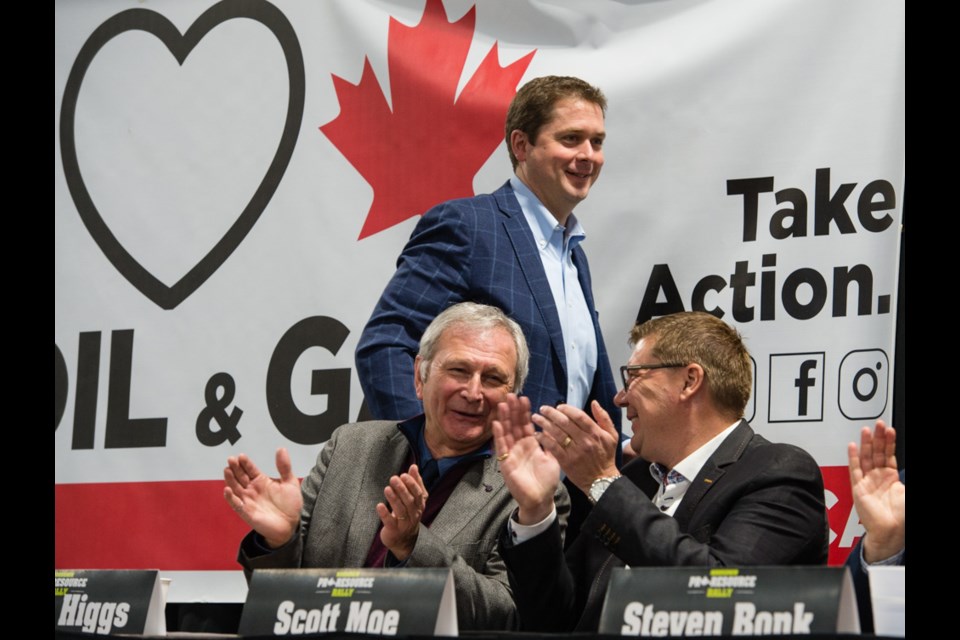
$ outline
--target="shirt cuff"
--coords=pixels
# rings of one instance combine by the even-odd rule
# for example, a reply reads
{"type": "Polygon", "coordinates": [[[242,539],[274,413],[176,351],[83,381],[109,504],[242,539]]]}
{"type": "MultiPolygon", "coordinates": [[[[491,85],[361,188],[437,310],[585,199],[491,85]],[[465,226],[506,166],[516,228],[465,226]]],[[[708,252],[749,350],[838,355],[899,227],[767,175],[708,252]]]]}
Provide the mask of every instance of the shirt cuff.
{"type": "Polygon", "coordinates": [[[861,544],[860,551],[860,560],[861,568],[865,571],[869,570],[869,567],[876,566],[898,566],[902,561],[906,549],[902,549],[892,556],[885,559],[869,563],[865,560],[863,546],[861,544]]]}
{"type": "Polygon", "coordinates": [[[549,515],[539,522],[532,525],[522,525],[516,519],[518,511],[516,508],[508,519],[508,530],[514,545],[518,545],[542,533],[548,529],[556,519],[557,515],[555,504],[549,515]]]}
{"type": "Polygon", "coordinates": [[[281,547],[273,548],[268,545],[264,537],[254,530],[252,538],[254,551],[258,552],[257,555],[264,555],[273,553],[291,544],[296,538],[299,532],[300,531],[295,531],[293,536],[283,545],[281,547]]]}

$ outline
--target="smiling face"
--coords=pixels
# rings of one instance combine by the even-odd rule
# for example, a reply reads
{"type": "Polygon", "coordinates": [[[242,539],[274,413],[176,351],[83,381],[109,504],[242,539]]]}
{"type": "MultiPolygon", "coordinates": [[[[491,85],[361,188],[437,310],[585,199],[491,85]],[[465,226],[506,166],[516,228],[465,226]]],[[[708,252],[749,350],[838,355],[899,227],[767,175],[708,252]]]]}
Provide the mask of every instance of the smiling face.
{"type": "Polygon", "coordinates": [[[515,343],[509,332],[501,328],[478,330],[454,326],[449,328],[440,336],[435,356],[427,368],[426,379],[421,378],[421,357],[417,356],[415,364],[415,385],[418,398],[422,400],[426,417],[426,440],[432,454],[438,458],[466,454],[476,449],[490,438],[497,405],[513,389],[517,357],[515,343]]]}
{"type": "Polygon", "coordinates": [[[576,205],[588,196],[590,188],[599,176],[604,160],[602,147],[605,136],[603,111],[598,104],[579,98],[566,98],[556,102],[552,117],[540,130],[534,141],[518,129],[510,133],[510,144],[518,163],[516,173],[560,223],[564,224],[576,205]]]}
{"type": "MultiPolygon", "coordinates": [[[[684,383],[684,368],[643,369],[635,373],[627,388],[619,391],[615,399],[616,405],[626,408],[627,419],[631,421],[633,432],[631,446],[638,455],[648,461],[669,463],[672,436],[670,426],[684,383]]],[[[638,342],[628,364],[660,364],[660,359],[652,354],[654,338],[649,336],[638,342]]]]}

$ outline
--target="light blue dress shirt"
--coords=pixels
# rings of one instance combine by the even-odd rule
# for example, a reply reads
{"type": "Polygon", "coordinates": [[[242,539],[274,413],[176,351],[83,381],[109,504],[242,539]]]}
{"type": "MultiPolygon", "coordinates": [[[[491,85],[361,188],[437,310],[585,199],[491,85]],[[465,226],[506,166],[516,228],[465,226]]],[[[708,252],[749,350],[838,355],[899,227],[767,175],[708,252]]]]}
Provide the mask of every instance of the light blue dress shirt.
{"type": "MultiPolygon", "coordinates": [[[[514,176],[509,180],[531,230],[548,280],[558,313],[562,330],[568,380],[566,403],[579,408],[585,408],[592,386],[597,367],[598,351],[595,327],[579,281],[577,269],[572,260],[572,251],[585,237],[584,230],[573,213],[568,218],[566,227],[559,224],[557,220],[518,177],[514,176]]],[[[531,407],[536,412],[538,407],[531,407]]]]}

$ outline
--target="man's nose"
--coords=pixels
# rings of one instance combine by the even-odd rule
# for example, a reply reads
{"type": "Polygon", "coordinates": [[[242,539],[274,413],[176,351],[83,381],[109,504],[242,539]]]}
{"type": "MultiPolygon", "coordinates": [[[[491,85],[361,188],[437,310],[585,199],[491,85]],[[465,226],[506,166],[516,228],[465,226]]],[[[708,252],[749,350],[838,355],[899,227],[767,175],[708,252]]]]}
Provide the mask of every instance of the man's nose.
{"type": "Polygon", "coordinates": [[[482,391],[482,383],[480,375],[471,376],[464,386],[461,393],[462,393],[465,399],[475,402],[481,400],[483,396],[482,391]]]}
{"type": "Polygon", "coordinates": [[[595,148],[592,142],[588,140],[586,140],[579,145],[577,157],[578,160],[589,161],[597,160],[598,158],[602,157],[602,150],[595,148]]]}
{"type": "Polygon", "coordinates": [[[617,392],[614,398],[614,402],[616,406],[623,408],[627,407],[628,403],[626,397],[627,396],[626,389],[622,389],[617,392]]]}

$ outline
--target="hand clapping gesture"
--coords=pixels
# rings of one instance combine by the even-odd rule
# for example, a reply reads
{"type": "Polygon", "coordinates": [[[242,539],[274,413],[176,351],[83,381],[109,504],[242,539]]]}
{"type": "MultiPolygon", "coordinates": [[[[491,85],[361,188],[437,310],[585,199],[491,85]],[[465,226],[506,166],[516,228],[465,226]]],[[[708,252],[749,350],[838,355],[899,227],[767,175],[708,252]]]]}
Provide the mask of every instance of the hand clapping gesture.
{"type": "Polygon", "coordinates": [[[252,528],[263,537],[270,548],[277,548],[287,543],[298,529],[301,508],[303,503],[299,481],[292,471],[289,453],[285,448],[279,448],[276,454],[276,465],[280,478],[271,478],[262,473],[249,457],[244,454],[228,458],[228,465],[224,470],[225,487],[223,495],[230,507],[252,528]]]}
{"type": "Polygon", "coordinates": [[[403,561],[407,559],[415,547],[419,532],[420,523],[425,507],[428,495],[416,464],[410,466],[408,473],[392,476],[384,490],[384,495],[389,506],[383,503],[378,503],[376,509],[382,523],[381,540],[384,544],[398,560],[403,561]]]}
{"type": "Polygon", "coordinates": [[[905,485],[900,481],[895,454],[895,430],[878,419],[873,433],[867,426],[862,428],[860,449],[854,442],[848,444],[849,468],[852,494],[856,508],[867,534],[863,545],[864,559],[869,563],[887,559],[898,553],[905,546],[905,485]]]}
{"type": "Polygon", "coordinates": [[[494,445],[506,485],[519,506],[518,519],[521,524],[535,524],[548,516],[554,507],[553,498],[560,481],[560,466],[555,457],[541,448],[539,438],[532,425],[529,399],[525,397],[519,398],[510,392],[505,402],[498,404],[498,419],[493,422],[494,445]]]}

